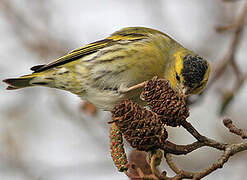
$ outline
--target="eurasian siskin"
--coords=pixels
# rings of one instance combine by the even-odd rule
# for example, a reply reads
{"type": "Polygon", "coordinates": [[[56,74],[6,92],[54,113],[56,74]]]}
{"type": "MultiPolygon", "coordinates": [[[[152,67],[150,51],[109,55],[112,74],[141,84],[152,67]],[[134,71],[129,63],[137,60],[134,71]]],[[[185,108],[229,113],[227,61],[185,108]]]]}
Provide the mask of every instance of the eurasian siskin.
{"type": "Polygon", "coordinates": [[[114,33],[109,37],[103,40],[97,41],[74,50],[66,55],[59,58],[49,64],[35,66],[31,68],[32,74],[22,76],[18,78],[5,79],[4,81],[9,85],[7,89],[16,89],[34,86],[44,86],[66,90],[78,95],[84,100],[88,101],[105,110],[111,110],[116,104],[125,99],[129,99],[137,103],[141,103],[140,94],[140,89],[131,87],[150,79],[155,76],[166,79],[170,82],[170,86],[175,90],[187,94],[196,94],[201,92],[206,85],[209,76],[210,66],[206,60],[187,49],[182,46],[166,34],[156,30],[142,27],[128,27],[120,30],[114,33]]]}

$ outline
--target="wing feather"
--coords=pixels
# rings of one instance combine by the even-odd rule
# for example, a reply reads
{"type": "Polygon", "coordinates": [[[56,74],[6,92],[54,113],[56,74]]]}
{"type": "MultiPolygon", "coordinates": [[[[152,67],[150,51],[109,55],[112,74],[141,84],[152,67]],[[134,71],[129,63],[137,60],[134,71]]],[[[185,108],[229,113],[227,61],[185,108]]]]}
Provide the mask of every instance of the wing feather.
{"type": "Polygon", "coordinates": [[[101,49],[110,45],[114,41],[111,39],[104,39],[84,46],[80,48],[74,50],[63,56],[59,58],[54,61],[44,65],[36,66],[30,69],[34,70],[34,73],[39,72],[40,72],[65,64],[76,60],[87,55],[94,53],[101,49]]]}
{"type": "Polygon", "coordinates": [[[129,42],[138,41],[146,38],[146,32],[144,31],[140,31],[144,28],[126,28],[121,31],[121,30],[114,33],[109,37],[105,39],[83,46],[80,48],[76,49],[61,57],[52,62],[48,63],[49,64],[35,66],[30,69],[34,71],[34,73],[39,72],[41,72],[55,67],[60,66],[67,63],[80,59],[80,58],[90,54],[94,53],[103,48],[113,45],[119,41],[127,41],[129,42]]]}

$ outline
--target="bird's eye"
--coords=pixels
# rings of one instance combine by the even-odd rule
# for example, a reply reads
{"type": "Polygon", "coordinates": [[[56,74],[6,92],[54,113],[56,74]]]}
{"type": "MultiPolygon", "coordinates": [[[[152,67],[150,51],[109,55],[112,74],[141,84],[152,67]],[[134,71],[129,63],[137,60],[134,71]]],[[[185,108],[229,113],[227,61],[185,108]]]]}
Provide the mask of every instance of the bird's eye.
{"type": "Polygon", "coordinates": [[[176,72],[176,77],[177,81],[181,82],[180,81],[180,78],[176,72]]]}

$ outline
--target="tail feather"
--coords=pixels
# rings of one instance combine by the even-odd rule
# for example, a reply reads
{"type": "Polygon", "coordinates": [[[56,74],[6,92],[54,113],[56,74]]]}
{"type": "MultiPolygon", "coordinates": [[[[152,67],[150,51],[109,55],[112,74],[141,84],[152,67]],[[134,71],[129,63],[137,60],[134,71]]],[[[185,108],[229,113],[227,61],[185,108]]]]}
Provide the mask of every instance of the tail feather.
{"type": "Polygon", "coordinates": [[[47,80],[41,74],[37,73],[31,73],[33,74],[26,75],[16,78],[9,78],[2,81],[9,85],[7,88],[7,90],[12,90],[22,88],[38,85],[44,86],[48,84],[47,80]]]}
{"type": "Polygon", "coordinates": [[[4,82],[9,85],[7,88],[7,90],[12,90],[26,87],[33,86],[30,83],[30,81],[34,78],[32,77],[28,78],[24,78],[20,77],[21,78],[12,78],[3,80],[3,82],[4,82]]]}
{"type": "Polygon", "coordinates": [[[35,72],[41,68],[45,66],[46,65],[37,65],[32,67],[29,69],[35,72]]]}

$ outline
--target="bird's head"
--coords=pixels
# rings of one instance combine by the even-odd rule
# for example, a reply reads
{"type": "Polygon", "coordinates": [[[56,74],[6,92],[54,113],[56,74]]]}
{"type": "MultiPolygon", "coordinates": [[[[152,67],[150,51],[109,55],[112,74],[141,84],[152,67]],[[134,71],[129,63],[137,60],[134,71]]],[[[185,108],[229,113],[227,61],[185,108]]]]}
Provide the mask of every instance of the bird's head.
{"type": "Polygon", "coordinates": [[[172,76],[175,76],[176,86],[175,88],[179,91],[186,95],[193,94],[199,94],[205,87],[207,83],[209,77],[210,67],[209,63],[203,58],[199,56],[192,53],[184,53],[180,54],[180,53],[175,56],[175,74],[172,76]]]}

